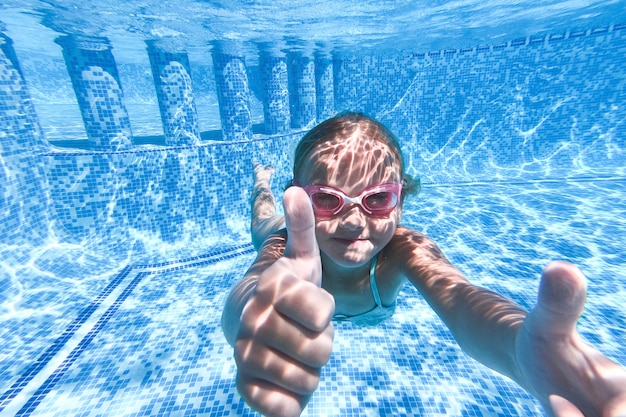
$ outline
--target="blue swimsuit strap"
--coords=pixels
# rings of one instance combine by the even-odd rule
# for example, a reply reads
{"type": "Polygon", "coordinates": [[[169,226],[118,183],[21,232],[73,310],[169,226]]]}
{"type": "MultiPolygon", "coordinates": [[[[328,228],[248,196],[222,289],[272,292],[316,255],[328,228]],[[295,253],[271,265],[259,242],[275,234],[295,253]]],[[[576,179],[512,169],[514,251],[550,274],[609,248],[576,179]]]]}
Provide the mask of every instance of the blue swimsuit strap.
{"type": "Polygon", "coordinates": [[[376,268],[378,255],[376,255],[373,259],[370,269],[369,278],[370,276],[370,284],[373,296],[378,307],[383,307],[382,304],[376,281],[375,270],[376,268]]]}

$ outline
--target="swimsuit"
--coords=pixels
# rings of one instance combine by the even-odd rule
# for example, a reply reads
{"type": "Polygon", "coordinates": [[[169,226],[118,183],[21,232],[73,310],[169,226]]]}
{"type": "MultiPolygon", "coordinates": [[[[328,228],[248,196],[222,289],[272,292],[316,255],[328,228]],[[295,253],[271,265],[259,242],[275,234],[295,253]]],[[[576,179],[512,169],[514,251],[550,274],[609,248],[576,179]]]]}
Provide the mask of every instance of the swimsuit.
{"type": "Polygon", "coordinates": [[[390,317],[394,314],[396,307],[396,302],[389,306],[384,306],[381,300],[376,281],[375,272],[377,261],[377,256],[373,258],[373,259],[369,274],[370,280],[370,284],[373,296],[377,306],[370,311],[352,316],[342,315],[335,315],[332,320],[339,321],[350,321],[359,326],[373,326],[379,324],[386,319],[390,317]]]}

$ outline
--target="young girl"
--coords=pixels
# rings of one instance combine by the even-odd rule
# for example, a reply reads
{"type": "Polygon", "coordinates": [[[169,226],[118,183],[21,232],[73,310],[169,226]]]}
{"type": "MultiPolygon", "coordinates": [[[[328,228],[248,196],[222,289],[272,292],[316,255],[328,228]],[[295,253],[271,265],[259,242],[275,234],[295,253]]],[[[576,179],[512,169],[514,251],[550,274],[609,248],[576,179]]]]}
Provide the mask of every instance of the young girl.
{"type": "Polygon", "coordinates": [[[550,415],[566,416],[626,416],[626,371],[582,341],[575,329],[575,324],[583,309],[586,293],[584,277],[578,268],[565,262],[553,262],[544,269],[537,306],[528,314],[507,298],[471,284],[445,257],[434,242],[420,232],[400,226],[403,199],[409,193],[419,191],[419,183],[406,175],[402,156],[396,139],[382,124],[361,114],[347,113],[321,123],[304,137],[297,147],[293,171],[293,185],[284,194],[285,218],[275,216],[275,203],[269,187],[271,168],[256,165],[252,202],[252,236],[259,253],[256,260],[228,297],[222,317],[222,327],[228,341],[235,349],[238,391],[250,406],[269,416],[298,416],[317,387],[321,368],[329,359],[332,350],[333,320],[350,320],[360,325],[374,325],[394,314],[397,294],[407,281],[416,287],[449,328],[461,347],[477,360],[511,378],[540,400],[550,415]]]}

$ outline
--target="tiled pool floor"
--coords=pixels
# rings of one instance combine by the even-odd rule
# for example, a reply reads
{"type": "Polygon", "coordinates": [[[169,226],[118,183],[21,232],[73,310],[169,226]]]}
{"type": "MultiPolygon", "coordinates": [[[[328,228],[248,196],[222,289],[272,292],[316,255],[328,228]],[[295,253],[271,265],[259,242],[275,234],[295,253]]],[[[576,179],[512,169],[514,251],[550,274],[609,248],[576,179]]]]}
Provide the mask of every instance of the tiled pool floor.
{"type": "MultiPolygon", "coordinates": [[[[240,246],[207,249],[204,256],[161,262],[138,262],[97,272],[100,283],[88,280],[88,270],[71,265],[81,257],[67,257],[67,271],[57,268],[58,275],[76,274],[72,280],[62,280],[44,291],[26,277],[14,310],[2,316],[0,377],[0,416],[130,416],[153,415],[191,416],[250,415],[234,388],[235,365],[219,326],[222,306],[228,291],[256,256],[252,247],[245,242],[240,246]],[[39,297],[40,314],[20,309],[20,305],[39,297]]],[[[541,267],[552,258],[568,259],[580,265],[589,277],[589,306],[579,326],[583,335],[610,356],[626,364],[626,311],[623,306],[626,281],[622,275],[625,259],[621,251],[626,241],[626,180],[614,179],[610,181],[548,182],[506,185],[488,184],[459,187],[425,187],[419,198],[405,206],[404,223],[419,228],[435,239],[450,259],[475,282],[510,296],[529,309],[533,303],[541,267]]],[[[358,328],[349,323],[337,323],[332,361],[323,369],[321,384],[304,414],[312,416],[438,415],[463,416],[543,416],[538,403],[513,384],[466,356],[414,288],[406,286],[399,296],[397,314],[389,321],[375,328],[358,328]]]]}

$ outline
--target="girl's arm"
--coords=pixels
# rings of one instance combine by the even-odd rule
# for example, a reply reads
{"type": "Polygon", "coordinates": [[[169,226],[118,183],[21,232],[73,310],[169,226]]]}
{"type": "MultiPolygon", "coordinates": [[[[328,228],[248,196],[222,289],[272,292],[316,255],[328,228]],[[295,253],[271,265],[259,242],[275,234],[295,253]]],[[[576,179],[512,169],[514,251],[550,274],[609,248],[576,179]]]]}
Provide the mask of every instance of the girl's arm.
{"type": "Polygon", "coordinates": [[[575,329],[576,323],[583,311],[586,297],[586,278],[576,266],[565,262],[552,262],[543,270],[537,304],[528,314],[512,301],[488,290],[472,285],[457,269],[452,266],[433,242],[422,234],[400,228],[393,241],[405,274],[418,289],[449,328],[463,350],[484,364],[511,378],[539,400],[550,416],[626,416],[626,370],[584,341],[575,329]]]}
{"type": "Polygon", "coordinates": [[[315,235],[315,220],[308,195],[301,188],[291,187],[283,195],[287,233],[270,236],[261,249],[259,256],[245,276],[235,287],[227,299],[222,319],[222,324],[225,336],[234,349],[234,357],[237,367],[237,389],[248,405],[265,415],[277,417],[294,417],[300,415],[319,383],[321,369],[328,361],[332,352],[333,328],[331,321],[334,311],[334,298],[321,287],[322,274],[320,255],[315,235]]]}
{"type": "Polygon", "coordinates": [[[404,266],[403,272],[447,326],[462,349],[471,356],[491,368],[514,379],[519,381],[517,367],[514,353],[516,336],[526,315],[525,311],[512,301],[491,291],[471,284],[463,274],[451,264],[433,241],[419,232],[399,227],[393,242],[399,261],[404,266]]]}

